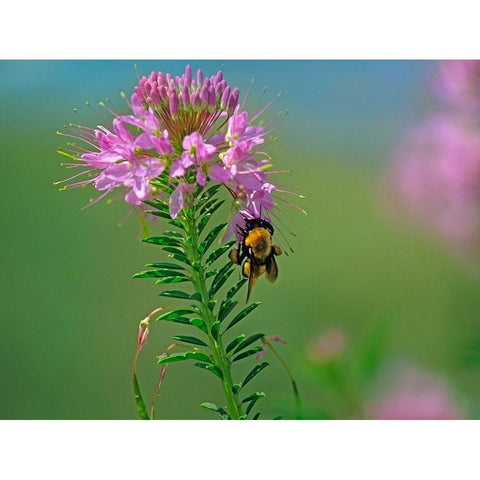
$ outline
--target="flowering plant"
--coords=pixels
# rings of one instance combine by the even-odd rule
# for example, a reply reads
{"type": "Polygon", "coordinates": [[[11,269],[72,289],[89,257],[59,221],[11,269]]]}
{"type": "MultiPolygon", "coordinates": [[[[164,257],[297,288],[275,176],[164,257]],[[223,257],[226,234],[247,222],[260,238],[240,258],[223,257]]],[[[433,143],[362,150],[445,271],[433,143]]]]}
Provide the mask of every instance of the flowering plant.
{"type": "MultiPolygon", "coordinates": [[[[149,77],[142,77],[127,103],[131,113],[122,116],[111,104],[100,104],[114,117],[111,124],[94,127],[70,123],[66,136],[80,142],[69,143],[60,153],[73,161],[65,165],[83,170],[68,179],[66,188],[91,185],[101,194],[87,206],[115,191],[123,191],[125,201],[149,217],[166,219],[174,229],[165,231],[163,235],[144,238],[144,242],[159,246],[171,259],[167,262],[157,262],[146,265],[149,269],[136,274],[134,278],[153,278],[159,284],[191,283],[194,293],[178,290],[161,291],[160,296],[184,300],[188,305],[179,309],[159,307],[140,322],[133,380],[138,412],[141,418],[153,418],[153,406],[168,364],[193,359],[196,365],[219,378],[228,404],[218,407],[211,403],[203,403],[203,407],[213,410],[224,419],[247,419],[256,402],[266,394],[254,391],[241,400],[245,387],[267,366],[267,362],[257,363],[241,382],[234,382],[232,374],[232,364],[254,355],[260,360],[267,345],[278,355],[271,343],[279,337],[267,337],[262,333],[236,336],[224,346],[226,334],[259,306],[261,302],[254,302],[241,310],[228,321],[238,303],[235,298],[248,279],[242,279],[231,287],[220,302],[217,295],[235,270],[235,264],[229,261],[221,267],[214,266],[234,244],[242,245],[247,220],[261,219],[273,224],[278,217],[273,211],[277,199],[297,206],[279,197],[281,193],[294,194],[280,189],[271,182],[272,165],[264,147],[279,118],[261,127],[258,119],[274,100],[260,106],[251,116],[245,109],[245,98],[240,104],[238,88],[231,88],[223,78],[222,72],[207,78],[199,69],[194,79],[191,67],[187,66],[183,75],[175,77],[161,72],[152,72],[149,77]],[[193,328],[201,336],[176,335],[174,342],[157,360],[162,369],[149,413],[143,400],[135,371],[138,355],[146,344],[151,319],[162,312],[155,320],[172,322],[193,328]],[[207,229],[210,219],[224,202],[219,194],[223,186],[232,198],[230,221],[207,229]],[[213,246],[222,231],[222,245],[213,246]],[[171,353],[180,348],[183,353],[171,353]]],[[[296,386],[287,367],[296,394],[296,386]]]]}
{"type": "Polygon", "coordinates": [[[424,121],[409,132],[405,140],[395,154],[395,162],[390,175],[392,189],[404,210],[424,226],[432,230],[459,252],[471,258],[478,257],[480,241],[480,147],[480,60],[454,60],[441,62],[433,83],[434,91],[439,109],[430,113],[424,121]]]}

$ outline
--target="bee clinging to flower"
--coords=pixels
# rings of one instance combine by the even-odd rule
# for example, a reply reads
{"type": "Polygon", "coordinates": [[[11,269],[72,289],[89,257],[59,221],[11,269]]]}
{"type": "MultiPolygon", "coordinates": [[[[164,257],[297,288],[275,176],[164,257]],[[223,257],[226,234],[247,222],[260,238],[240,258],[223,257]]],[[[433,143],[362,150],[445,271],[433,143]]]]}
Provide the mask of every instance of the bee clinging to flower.
{"type": "Polygon", "coordinates": [[[278,276],[278,267],[274,256],[282,255],[282,250],[279,246],[272,243],[272,238],[274,231],[273,227],[269,221],[260,217],[252,219],[245,219],[245,228],[238,227],[242,240],[237,249],[233,249],[229,255],[230,260],[234,263],[242,266],[242,272],[243,276],[249,279],[246,302],[248,302],[252,289],[258,278],[265,274],[267,280],[274,283],[278,276]]]}

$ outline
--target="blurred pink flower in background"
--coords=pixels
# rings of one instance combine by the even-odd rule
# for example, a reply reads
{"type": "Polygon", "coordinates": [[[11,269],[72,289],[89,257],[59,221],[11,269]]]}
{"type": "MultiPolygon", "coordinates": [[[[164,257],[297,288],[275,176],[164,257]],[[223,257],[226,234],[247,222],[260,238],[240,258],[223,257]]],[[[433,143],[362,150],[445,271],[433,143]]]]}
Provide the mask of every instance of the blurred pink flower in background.
{"type": "Polygon", "coordinates": [[[401,371],[394,375],[394,383],[390,389],[371,403],[366,409],[368,417],[375,419],[390,420],[430,420],[463,419],[464,415],[452,396],[451,392],[446,384],[439,379],[423,371],[409,368],[401,371]]]}
{"type": "Polygon", "coordinates": [[[480,60],[456,60],[454,61],[442,61],[437,75],[434,81],[434,86],[439,98],[455,107],[469,110],[480,107],[480,60]]]}
{"type": "Polygon", "coordinates": [[[439,72],[434,82],[435,90],[443,103],[441,112],[434,112],[421,124],[408,133],[404,142],[395,154],[395,161],[390,176],[390,190],[394,197],[411,216],[452,244],[467,252],[480,249],[480,117],[477,109],[480,105],[480,61],[441,61],[439,72]]]}
{"type": "Polygon", "coordinates": [[[328,330],[319,336],[313,339],[307,346],[307,354],[310,360],[315,363],[328,363],[333,361],[342,356],[346,348],[347,344],[343,331],[336,328],[328,330]]]}

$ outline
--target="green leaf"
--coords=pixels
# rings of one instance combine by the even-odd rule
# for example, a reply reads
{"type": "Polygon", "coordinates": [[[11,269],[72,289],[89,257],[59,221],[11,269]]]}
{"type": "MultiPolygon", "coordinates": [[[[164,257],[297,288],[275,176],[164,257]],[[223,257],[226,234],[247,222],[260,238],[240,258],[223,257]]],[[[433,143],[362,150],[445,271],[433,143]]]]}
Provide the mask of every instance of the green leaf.
{"type": "Polygon", "coordinates": [[[222,230],[227,224],[228,223],[224,223],[218,225],[211,230],[206,237],[204,241],[202,241],[198,247],[198,249],[199,253],[203,255],[209,248],[211,246],[215,239],[222,230]]]}
{"type": "Polygon", "coordinates": [[[171,321],[178,317],[183,317],[184,315],[188,315],[192,314],[191,310],[183,309],[178,309],[163,314],[159,316],[156,320],[157,321],[171,321]]]}
{"type": "Polygon", "coordinates": [[[170,253],[177,255],[182,256],[186,259],[183,248],[179,248],[171,246],[162,246],[162,249],[167,252],[170,253]]]}
{"type": "Polygon", "coordinates": [[[219,329],[220,331],[220,325],[221,325],[219,321],[215,321],[212,325],[211,329],[211,333],[212,337],[216,340],[218,339],[219,329]]]}
{"type": "Polygon", "coordinates": [[[254,302],[245,308],[235,316],[233,320],[230,323],[225,330],[225,331],[231,328],[247,316],[261,304],[261,302],[254,302]]]}
{"type": "Polygon", "coordinates": [[[212,214],[208,213],[204,215],[203,215],[201,219],[198,224],[198,234],[200,235],[204,229],[211,217],[211,215],[212,214]]]}
{"type": "Polygon", "coordinates": [[[258,414],[257,412],[253,418],[253,420],[257,420],[260,416],[260,412],[258,412],[258,414]]]}
{"type": "Polygon", "coordinates": [[[182,254],[181,255],[179,254],[171,253],[173,254],[169,254],[168,256],[188,265],[190,265],[190,263],[188,259],[182,254]]]}
{"type": "Polygon", "coordinates": [[[207,279],[218,274],[218,270],[210,270],[205,272],[205,278],[207,279]]]}
{"type": "Polygon", "coordinates": [[[161,278],[154,283],[157,284],[165,284],[180,283],[188,281],[190,281],[190,279],[184,276],[167,276],[169,277],[165,277],[161,278]]]}
{"type": "Polygon", "coordinates": [[[253,394],[252,394],[241,401],[244,403],[252,401],[252,400],[265,397],[267,395],[263,392],[257,392],[253,394]]]}
{"type": "Polygon", "coordinates": [[[222,271],[224,269],[221,269],[212,282],[210,289],[208,293],[210,298],[213,298],[218,291],[225,283],[232,274],[234,270],[234,266],[235,265],[232,264],[228,265],[229,269],[227,269],[223,274],[222,271]]]}
{"type": "Polygon", "coordinates": [[[169,205],[165,202],[159,199],[153,199],[151,200],[144,200],[143,203],[152,207],[156,209],[161,210],[165,212],[169,212],[169,205]]]}
{"type": "Polygon", "coordinates": [[[232,391],[235,395],[241,388],[241,385],[237,383],[235,385],[234,383],[232,387],[232,391]]]}
{"type": "Polygon", "coordinates": [[[240,289],[248,280],[249,279],[244,278],[241,280],[227,292],[226,299],[228,299],[228,300],[234,297],[234,296],[240,289]]]}
{"type": "Polygon", "coordinates": [[[223,301],[221,305],[219,310],[218,317],[219,322],[222,322],[229,314],[235,307],[238,303],[237,301],[225,300],[227,301],[223,301]]]}
{"type": "Polygon", "coordinates": [[[166,246],[176,246],[180,247],[184,244],[183,243],[176,239],[166,236],[154,236],[156,237],[151,237],[145,238],[142,240],[143,242],[157,245],[166,246]]]}
{"type": "Polygon", "coordinates": [[[203,341],[195,337],[191,336],[178,335],[173,337],[174,340],[181,341],[181,342],[193,344],[203,346],[209,346],[203,341]]]}
{"type": "Polygon", "coordinates": [[[176,318],[171,320],[172,322],[186,325],[190,325],[191,324],[190,319],[189,319],[185,317],[176,317],[176,318]]]}
{"type": "Polygon", "coordinates": [[[203,408],[217,412],[218,410],[218,406],[217,408],[216,404],[208,402],[205,402],[201,404],[202,409],[203,408]]]}
{"type": "Polygon", "coordinates": [[[163,231],[164,235],[167,236],[183,240],[184,237],[183,236],[181,233],[174,231],[163,231]]]}
{"type": "Polygon", "coordinates": [[[168,223],[174,226],[183,230],[184,228],[182,222],[176,219],[173,219],[168,222],[168,223]]]}
{"type": "Polygon", "coordinates": [[[180,354],[171,355],[160,358],[157,363],[159,364],[170,363],[178,362],[188,360],[198,360],[204,362],[211,363],[211,359],[205,353],[197,351],[187,351],[187,352],[180,354]]]}
{"type": "Polygon", "coordinates": [[[208,331],[205,323],[203,319],[199,318],[193,318],[189,320],[191,324],[198,328],[206,334],[208,334],[208,331]]]}
{"type": "Polygon", "coordinates": [[[200,215],[207,214],[207,213],[211,214],[215,213],[225,201],[226,200],[218,200],[214,197],[213,199],[207,202],[206,203],[200,210],[200,215]]]}
{"type": "Polygon", "coordinates": [[[137,378],[135,374],[134,375],[133,379],[134,387],[134,396],[139,417],[143,420],[149,420],[150,418],[146,407],[143,399],[137,378]]]}
{"type": "Polygon", "coordinates": [[[261,364],[259,364],[254,367],[247,375],[242,383],[242,388],[249,382],[259,373],[270,364],[268,362],[264,362],[261,364]]]}
{"type": "Polygon", "coordinates": [[[217,302],[217,300],[215,299],[208,301],[207,307],[213,312],[216,306],[217,302]]]}
{"type": "Polygon", "coordinates": [[[233,339],[226,348],[226,352],[227,354],[231,351],[245,339],[246,335],[243,334],[233,339]]]}
{"type": "Polygon", "coordinates": [[[161,262],[157,263],[152,263],[145,265],[146,267],[150,268],[169,269],[180,270],[184,270],[186,269],[182,266],[174,263],[164,262],[161,262]]]}
{"type": "Polygon", "coordinates": [[[175,270],[171,270],[165,269],[161,268],[163,269],[143,271],[135,274],[134,274],[132,278],[159,278],[171,276],[179,276],[183,277],[187,279],[186,275],[182,273],[175,270]]]}
{"type": "Polygon", "coordinates": [[[249,350],[247,350],[233,358],[232,362],[234,362],[248,357],[256,354],[262,350],[263,350],[263,347],[258,346],[260,347],[255,347],[249,350]]]}
{"type": "Polygon", "coordinates": [[[195,300],[194,296],[189,294],[182,291],[164,291],[159,294],[159,296],[164,296],[170,298],[177,298],[182,299],[195,300]]]}
{"type": "Polygon", "coordinates": [[[210,254],[205,263],[208,267],[210,265],[219,258],[227,251],[237,242],[235,241],[230,241],[215,250],[210,254]]]}
{"type": "Polygon", "coordinates": [[[235,350],[234,353],[238,353],[239,352],[256,341],[262,338],[264,335],[263,333],[259,333],[253,335],[249,337],[241,343],[238,346],[235,350]]]}
{"type": "Polygon", "coordinates": [[[209,371],[222,380],[224,379],[223,374],[221,370],[216,366],[212,364],[207,364],[199,362],[194,364],[194,366],[205,369],[209,371]]]}
{"type": "Polygon", "coordinates": [[[218,407],[214,404],[209,402],[205,402],[201,404],[201,407],[214,411],[217,413],[219,413],[221,418],[224,419],[229,419],[230,417],[225,409],[218,407]]]}
{"type": "Polygon", "coordinates": [[[169,213],[161,210],[145,210],[145,213],[148,214],[162,218],[169,219],[171,219],[171,217],[169,213]]]}
{"type": "Polygon", "coordinates": [[[248,415],[256,403],[261,397],[257,397],[250,401],[250,402],[247,407],[245,412],[247,416],[248,415]]]}

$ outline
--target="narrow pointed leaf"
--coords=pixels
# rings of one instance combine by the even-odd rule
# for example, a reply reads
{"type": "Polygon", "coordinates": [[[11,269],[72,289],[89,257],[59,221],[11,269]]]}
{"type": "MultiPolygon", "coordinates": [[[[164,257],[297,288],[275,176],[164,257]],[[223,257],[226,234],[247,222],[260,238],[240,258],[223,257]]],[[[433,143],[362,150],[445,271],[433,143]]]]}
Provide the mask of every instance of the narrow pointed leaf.
{"type": "Polygon", "coordinates": [[[167,276],[169,277],[164,277],[159,279],[154,283],[159,284],[167,284],[180,283],[188,281],[190,281],[190,279],[186,277],[178,276],[167,276]]]}
{"type": "Polygon", "coordinates": [[[224,419],[229,419],[230,417],[227,411],[221,407],[218,407],[214,404],[209,402],[205,402],[201,404],[201,407],[214,411],[217,413],[219,413],[221,418],[224,419]]]}
{"type": "Polygon", "coordinates": [[[195,337],[191,336],[178,335],[173,337],[173,339],[184,343],[188,343],[203,346],[209,346],[203,341],[195,337]]]}
{"type": "Polygon", "coordinates": [[[212,284],[209,291],[209,297],[211,298],[215,296],[215,295],[225,283],[235,270],[232,267],[231,269],[226,271],[223,275],[219,276],[217,273],[217,275],[212,283],[212,284]]]}
{"type": "Polygon", "coordinates": [[[239,302],[235,301],[228,300],[223,302],[222,303],[218,314],[218,318],[219,322],[222,322],[230,313],[235,307],[238,303],[239,302]]]}
{"type": "Polygon", "coordinates": [[[218,235],[227,224],[223,223],[218,225],[211,230],[208,234],[204,241],[202,241],[198,247],[199,253],[203,255],[210,247],[218,235]]]}
{"type": "Polygon", "coordinates": [[[178,317],[182,317],[186,315],[192,314],[191,310],[183,309],[178,309],[163,314],[159,316],[156,320],[157,321],[171,321],[178,317]]]}
{"type": "Polygon", "coordinates": [[[133,379],[134,385],[134,396],[139,417],[143,420],[149,420],[150,418],[146,407],[143,399],[137,378],[135,374],[134,375],[133,379]]]}
{"type": "Polygon", "coordinates": [[[251,370],[242,383],[242,388],[249,382],[259,373],[270,364],[268,362],[264,362],[261,364],[257,365],[251,370]]]}
{"type": "Polygon", "coordinates": [[[174,263],[164,262],[159,262],[157,263],[152,263],[145,265],[146,267],[150,268],[167,269],[182,270],[186,269],[182,266],[174,263]]]}
{"type": "Polygon", "coordinates": [[[193,365],[198,367],[209,371],[222,380],[223,380],[223,374],[221,370],[216,366],[212,364],[209,364],[198,362],[193,365]]]}
{"type": "Polygon", "coordinates": [[[230,241],[212,252],[207,259],[205,263],[208,267],[210,265],[219,258],[227,251],[237,242],[235,241],[230,241]]]}
{"type": "Polygon", "coordinates": [[[142,240],[143,242],[157,245],[166,246],[182,246],[182,242],[176,239],[170,237],[164,236],[156,236],[154,237],[148,237],[142,240]]]}
{"type": "Polygon", "coordinates": [[[194,296],[189,294],[182,291],[164,291],[159,294],[159,296],[163,296],[171,298],[187,299],[190,300],[195,299],[194,296]]]}
{"type": "Polygon", "coordinates": [[[182,240],[183,242],[183,238],[184,238],[182,234],[178,232],[174,231],[163,231],[164,235],[167,236],[182,240]]]}
{"type": "Polygon", "coordinates": [[[249,279],[244,278],[241,280],[227,292],[226,299],[228,299],[228,300],[234,297],[235,295],[248,280],[249,279]]]}
{"type": "Polygon", "coordinates": [[[252,394],[244,399],[243,398],[242,403],[245,403],[253,400],[256,398],[262,398],[266,396],[267,395],[263,392],[257,392],[253,394],[252,394]]]}
{"type": "Polygon", "coordinates": [[[257,420],[260,416],[260,412],[259,412],[255,414],[253,418],[253,420],[257,420]]]}
{"type": "Polygon", "coordinates": [[[248,415],[256,403],[261,397],[257,397],[252,400],[251,400],[246,409],[246,415],[248,415]]]}
{"type": "Polygon", "coordinates": [[[227,354],[231,351],[244,340],[246,336],[243,334],[233,339],[226,348],[226,352],[227,354]]]}
{"type": "Polygon", "coordinates": [[[239,346],[235,349],[234,353],[238,353],[239,352],[245,348],[263,337],[265,335],[262,333],[252,335],[238,345],[239,346]]]}
{"type": "Polygon", "coordinates": [[[238,361],[240,360],[256,354],[260,351],[263,350],[263,347],[258,346],[260,347],[255,347],[251,349],[245,351],[233,358],[232,362],[238,361]]]}
{"type": "Polygon", "coordinates": [[[206,334],[208,334],[208,331],[205,323],[203,319],[199,318],[192,318],[194,319],[190,319],[190,323],[198,328],[206,334]]]}
{"type": "Polygon", "coordinates": [[[168,222],[168,223],[174,226],[183,230],[184,228],[182,222],[176,219],[173,219],[168,222]]]}
{"type": "Polygon", "coordinates": [[[158,217],[167,219],[171,219],[170,213],[162,211],[163,210],[146,210],[145,213],[151,215],[158,217]]]}
{"type": "Polygon", "coordinates": [[[179,276],[187,278],[185,274],[176,270],[167,269],[161,268],[162,269],[144,271],[134,274],[132,278],[159,278],[171,276],[179,276]]]}
{"type": "Polygon", "coordinates": [[[219,329],[220,331],[220,325],[221,325],[219,321],[215,321],[217,322],[214,322],[211,328],[211,333],[212,337],[216,340],[218,339],[219,329]]]}
{"type": "Polygon", "coordinates": [[[207,213],[208,214],[203,215],[199,223],[198,224],[198,233],[201,234],[211,217],[211,214],[207,213]]]}
{"type": "Polygon", "coordinates": [[[205,273],[205,278],[207,278],[207,279],[218,274],[218,270],[210,270],[206,272],[205,273]]]}
{"type": "Polygon", "coordinates": [[[234,318],[229,324],[226,329],[227,330],[231,328],[247,316],[261,304],[261,302],[256,302],[251,304],[245,308],[234,317],[234,318]]]}
{"type": "Polygon", "coordinates": [[[182,254],[181,255],[179,254],[172,253],[168,255],[168,256],[188,265],[190,265],[190,263],[188,259],[182,254]]]}
{"type": "Polygon", "coordinates": [[[185,257],[186,259],[183,248],[171,246],[162,246],[162,249],[167,252],[170,253],[185,257]]]}
{"type": "Polygon", "coordinates": [[[182,354],[177,354],[163,357],[158,360],[157,364],[171,363],[189,360],[196,360],[204,362],[211,363],[211,360],[205,353],[196,351],[188,351],[182,354]]]}

